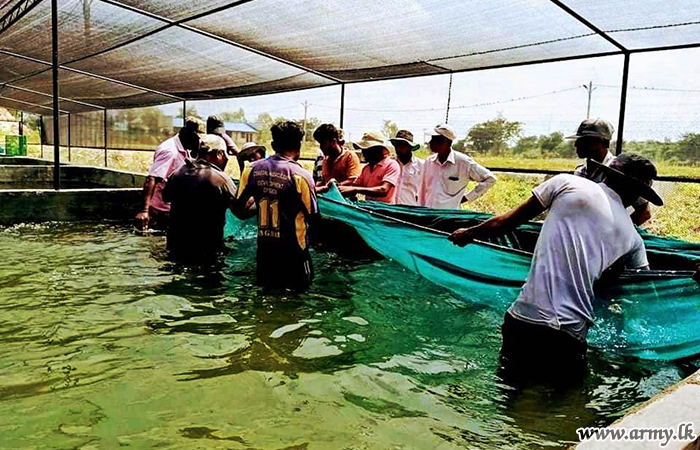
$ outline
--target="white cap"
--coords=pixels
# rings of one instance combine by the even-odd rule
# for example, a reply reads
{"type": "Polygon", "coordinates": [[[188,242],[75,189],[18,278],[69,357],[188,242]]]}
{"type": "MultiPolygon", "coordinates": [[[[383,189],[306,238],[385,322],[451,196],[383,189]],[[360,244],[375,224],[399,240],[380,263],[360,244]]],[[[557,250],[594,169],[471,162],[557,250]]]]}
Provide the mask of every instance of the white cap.
{"type": "Polygon", "coordinates": [[[438,124],[434,129],[433,136],[439,135],[444,137],[453,142],[456,138],[456,134],[453,128],[446,124],[438,124]]]}
{"type": "Polygon", "coordinates": [[[216,135],[210,134],[206,134],[201,137],[201,142],[212,150],[225,150],[226,146],[225,141],[220,137],[216,135]]]}

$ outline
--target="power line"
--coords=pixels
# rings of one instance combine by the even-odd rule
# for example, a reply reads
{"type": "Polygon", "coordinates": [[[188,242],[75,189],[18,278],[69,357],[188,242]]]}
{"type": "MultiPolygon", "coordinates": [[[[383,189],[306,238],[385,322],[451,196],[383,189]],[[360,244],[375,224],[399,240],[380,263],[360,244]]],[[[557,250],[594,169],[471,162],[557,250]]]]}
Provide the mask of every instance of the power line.
{"type": "MultiPolygon", "coordinates": [[[[700,92],[700,89],[684,89],[670,88],[658,87],[636,86],[630,86],[629,89],[640,90],[654,91],[667,92],[700,92]]],[[[598,87],[611,88],[621,88],[621,85],[600,85],[599,83],[598,87]]]]}
{"type": "MultiPolygon", "coordinates": [[[[579,86],[568,88],[539,94],[489,102],[467,105],[462,105],[450,107],[450,109],[461,109],[472,108],[495,105],[520,101],[543,97],[557,94],[578,89],[579,86]]],[[[372,112],[416,112],[439,111],[444,111],[446,108],[431,108],[409,109],[375,109],[353,108],[346,108],[345,111],[372,112]]],[[[316,104],[315,106],[327,108],[336,108],[338,107],[328,105],[316,104]]]]}

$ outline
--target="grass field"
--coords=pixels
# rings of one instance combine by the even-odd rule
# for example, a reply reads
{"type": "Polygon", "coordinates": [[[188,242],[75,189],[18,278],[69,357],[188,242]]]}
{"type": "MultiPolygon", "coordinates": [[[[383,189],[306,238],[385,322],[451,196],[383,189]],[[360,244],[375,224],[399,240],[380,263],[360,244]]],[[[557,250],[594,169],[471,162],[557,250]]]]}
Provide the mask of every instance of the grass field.
{"type": "MultiPolygon", "coordinates": [[[[645,224],[645,228],[658,235],[675,237],[687,240],[700,241],[700,183],[657,183],[657,187],[666,203],[662,208],[652,207],[653,218],[645,224]]],[[[540,183],[546,178],[542,175],[496,173],[499,179],[496,186],[475,202],[464,204],[466,209],[488,212],[499,214],[508,211],[528,198],[533,187],[540,183]]],[[[487,167],[541,169],[570,171],[581,162],[575,159],[547,159],[539,160],[502,157],[479,157],[478,161],[487,167]]],[[[108,167],[116,169],[144,173],[149,169],[154,153],[111,150],[108,153],[108,167]]],[[[104,150],[71,148],[71,164],[97,166],[104,166],[104,150]]],[[[659,163],[659,173],[665,175],[690,176],[700,176],[700,167],[675,166],[659,163]]],[[[314,158],[318,149],[315,145],[308,143],[303,150],[302,158],[314,158]]],[[[232,160],[226,170],[233,178],[239,178],[238,166],[232,160]]],[[[40,146],[29,145],[29,156],[40,157],[40,146]]],[[[68,161],[68,148],[63,148],[61,154],[62,161],[68,161]]],[[[52,159],[51,148],[44,147],[44,156],[48,159],[52,159]]],[[[302,161],[302,165],[310,171],[314,164],[310,161],[302,161]]],[[[419,150],[418,155],[423,158],[427,156],[427,150],[419,150]]]]}

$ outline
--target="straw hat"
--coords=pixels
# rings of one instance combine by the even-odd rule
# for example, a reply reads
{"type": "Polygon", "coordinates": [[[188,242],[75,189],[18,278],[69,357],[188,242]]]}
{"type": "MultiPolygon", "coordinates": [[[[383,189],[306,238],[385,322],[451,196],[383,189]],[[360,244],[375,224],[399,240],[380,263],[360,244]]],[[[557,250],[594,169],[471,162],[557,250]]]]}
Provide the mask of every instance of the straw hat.
{"type": "Polygon", "coordinates": [[[363,150],[374,147],[382,147],[388,150],[389,148],[386,142],[385,142],[381,133],[374,131],[363,134],[362,139],[358,142],[352,143],[355,149],[363,150]]]}

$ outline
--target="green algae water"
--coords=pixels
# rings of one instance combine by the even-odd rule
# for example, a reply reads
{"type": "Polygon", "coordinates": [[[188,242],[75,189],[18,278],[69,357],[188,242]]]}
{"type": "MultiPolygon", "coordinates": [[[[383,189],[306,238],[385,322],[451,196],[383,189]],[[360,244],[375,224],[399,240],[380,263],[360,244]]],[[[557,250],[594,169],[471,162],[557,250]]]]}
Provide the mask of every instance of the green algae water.
{"type": "Polygon", "coordinates": [[[574,443],[578,426],[606,426],[635,405],[689,374],[694,368],[670,363],[640,362],[591,351],[590,370],[583,386],[563,392],[544,389],[515,390],[497,377],[501,314],[457,300],[446,291],[388,261],[353,260],[319,250],[313,254],[317,277],[312,289],[302,294],[267,291],[254,287],[255,240],[244,239],[233,242],[222,264],[205,270],[182,267],[165,259],[165,237],[136,235],[128,226],[50,224],[0,229],[0,449],[257,449],[261,450],[350,449],[564,448],[574,443]]]}

